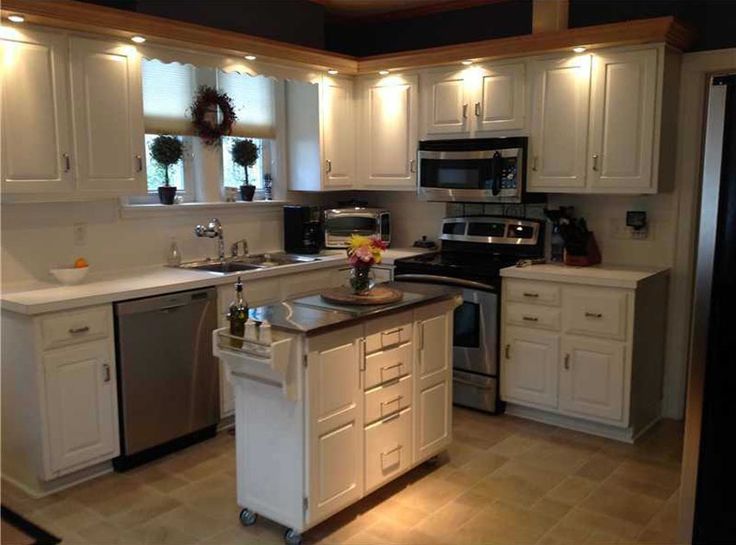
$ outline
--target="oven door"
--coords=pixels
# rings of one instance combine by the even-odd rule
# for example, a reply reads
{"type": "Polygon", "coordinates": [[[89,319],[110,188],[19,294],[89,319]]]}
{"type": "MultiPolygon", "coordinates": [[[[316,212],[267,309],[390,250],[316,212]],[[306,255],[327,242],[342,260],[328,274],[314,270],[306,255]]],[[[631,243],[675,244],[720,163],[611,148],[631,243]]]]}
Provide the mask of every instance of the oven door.
{"type": "Polygon", "coordinates": [[[432,201],[457,201],[466,202],[471,201],[494,202],[521,202],[521,189],[523,149],[518,148],[495,150],[444,151],[422,150],[418,151],[418,194],[422,199],[432,201]]]}

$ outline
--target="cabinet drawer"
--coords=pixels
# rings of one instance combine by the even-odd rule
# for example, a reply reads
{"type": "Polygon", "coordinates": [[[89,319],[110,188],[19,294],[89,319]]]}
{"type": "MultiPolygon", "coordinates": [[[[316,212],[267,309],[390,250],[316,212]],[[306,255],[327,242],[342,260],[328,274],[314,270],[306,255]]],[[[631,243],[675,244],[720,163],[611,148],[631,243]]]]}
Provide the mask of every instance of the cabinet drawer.
{"type": "Polygon", "coordinates": [[[105,338],[111,334],[110,317],[111,309],[106,306],[55,314],[41,319],[41,328],[42,344],[44,349],[105,338]]]}
{"type": "Polygon", "coordinates": [[[411,406],[412,400],[412,375],[406,375],[399,380],[378,387],[365,393],[365,402],[364,406],[365,414],[365,422],[368,424],[397,412],[411,406]]]}
{"type": "Polygon", "coordinates": [[[401,473],[408,468],[412,458],[411,429],[411,409],[407,408],[403,411],[376,423],[366,428],[365,437],[365,488],[367,492],[377,487],[401,473]]]}
{"type": "Polygon", "coordinates": [[[506,280],[505,292],[506,298],[509,301],[558,306],[560,302],[560,287],[554,284],[514,280],[506,280]]]}
{"type": "Polygon", "coordinates": [[[558,331],[560,327],[560,310],[556,308],[549,308],[538,305],[527,305],[519,303],[507,303],[504,308],[505,322],[510,325],[514,325],[552,330],[558,331]]]}
{"type": "Polygon", "coordinates": [[[410,341],[412,337],[412,317],[411,313],[402,313],[393,316],[389,316],[381,320],[377,320],[378,324],[368,324],[366,334],[366,353],[370,354],[374,352],[386,349],[410,341]]]}
{"type": "Polygon", "coordinates": [[[365,388],[366,390],[383,383],[393,380],[410,373],[412,360],[412,351],[413,347],[412,343],[406,343],[397,347],[372,354],[366,356],[365,367],[365,388]]]}
{"type": "Polygon", "coordinates": [[[627,334],[626,330],[627,312],[627,294],[624,290],[606,289],[599,289],[571,288],[565,290],[564,295],[563,309],[565,332],[573,334],[588,335],[625,340],[627,334]]]}

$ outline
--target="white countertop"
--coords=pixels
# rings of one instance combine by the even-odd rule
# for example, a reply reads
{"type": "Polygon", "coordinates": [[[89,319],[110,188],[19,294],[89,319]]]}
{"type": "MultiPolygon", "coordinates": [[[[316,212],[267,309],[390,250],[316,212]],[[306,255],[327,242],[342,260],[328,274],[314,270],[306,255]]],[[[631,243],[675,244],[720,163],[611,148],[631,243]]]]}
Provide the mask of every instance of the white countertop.
{"type": "Polygon", "coordinates": [[[524,267],[513,266],[502,269],[500,273],[502,277],[535,280],[624,288],[634,289],[641,282],[655,275],[668,274],[669,268],[635,268],[597,265],[588,267],[576,267],[559,264],[541,264],[524,267]]]}
{"type": "MultiPolygon", "coordinates": [[[[94,269],[83,283],[71,286],[65,286],[52,281],[14,286],[4,288],[0,302],[3,310],[32,315],[157,295],[173,292],[232,283],[234,276],[242,275],[246,281],[346,265],[345,251],[330,250],[319,255],[319,261],[224,274],[202,271],[188,270],[159,266],[121,271],[114,274],[107,273],[95,275],[94,269]]],[[[397,248],[387,250],[383,257],[383,264],[392,265],[395,259],[426,252],[426,250],[397,248]]]]}

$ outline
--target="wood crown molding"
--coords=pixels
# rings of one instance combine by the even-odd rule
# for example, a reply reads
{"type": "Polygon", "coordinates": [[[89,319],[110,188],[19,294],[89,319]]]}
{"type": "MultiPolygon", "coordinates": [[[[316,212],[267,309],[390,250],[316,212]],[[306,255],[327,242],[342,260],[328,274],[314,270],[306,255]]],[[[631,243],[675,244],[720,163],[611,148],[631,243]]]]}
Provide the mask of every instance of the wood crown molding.
{"type": "Polygon", "coordinates": [[[457,63],[466,59],[478,61],[528,56],[560,51],[569,51],[573,47],[582,45],[591,50],[607,47],[653,43],[665,43],[677,50],[686,51],[696,37],[693,29],[671,16],[622,22],[452,45],[433,48],[359,58],[185,22],[69,0],[3,0],[2,16],[21,12],[29,23],[69,30],[86,32],[126,39],[136,34],[144,35],[152,45],[161,44],[232,55],[254,54],[263,61],[322,70],[335,69],[346,75],[375,73],[381,70],[403,70],[457,63]]]}

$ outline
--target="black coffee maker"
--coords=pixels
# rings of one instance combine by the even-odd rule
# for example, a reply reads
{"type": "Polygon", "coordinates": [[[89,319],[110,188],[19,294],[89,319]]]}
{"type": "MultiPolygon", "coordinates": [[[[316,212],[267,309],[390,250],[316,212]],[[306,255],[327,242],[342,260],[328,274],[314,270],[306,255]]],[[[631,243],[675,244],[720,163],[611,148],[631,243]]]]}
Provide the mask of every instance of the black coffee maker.
{"type": "Polygon", "coordinates": [[[286,205],[284,209],[284,249],[285,253],[302,254],[318,254],[323,247],[323,234],[322,221],[323,211],[321,207],[294,205],[286,205]]]}

